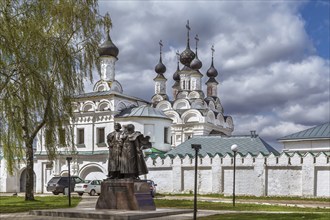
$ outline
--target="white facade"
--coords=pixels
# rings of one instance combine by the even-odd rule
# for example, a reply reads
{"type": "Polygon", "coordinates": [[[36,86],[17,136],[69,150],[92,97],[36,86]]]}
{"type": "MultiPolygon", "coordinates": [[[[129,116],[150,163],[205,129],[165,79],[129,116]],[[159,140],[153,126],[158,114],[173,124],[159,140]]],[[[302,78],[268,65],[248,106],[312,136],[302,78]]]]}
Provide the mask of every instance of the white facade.
{"type": "MultiPolygon", "coordinates": [[[[235,193],[238,195],[263,196],[290,196],[313,197],[330,197],[330,170],[329,155],[322,153],[315,155],[308,153],[304,155],[297,154],[289,155],[284,153],[279,156],[270,155],[266,157],[260,154],[256,158],[249,155],[242,157],[239,154],[236,158],[236,184],[235,193]]],[[[148,157],[147,164],[149,170],[148,179],[153,179],[157,185],[157,191],[160,193],[191,193],[194,189],[194,159],[187,156],[183,158],[177,157],[173,159],[169,157],[152,159],[148,157]]],[[[216,194],[232,195],[233,185],[233,158],[228,154],[223,157],[218,156],[212,157],[207,156],[198,159],[198,173],[197,175],[198,193],[203,194],[218,193],[216,194]]]]}

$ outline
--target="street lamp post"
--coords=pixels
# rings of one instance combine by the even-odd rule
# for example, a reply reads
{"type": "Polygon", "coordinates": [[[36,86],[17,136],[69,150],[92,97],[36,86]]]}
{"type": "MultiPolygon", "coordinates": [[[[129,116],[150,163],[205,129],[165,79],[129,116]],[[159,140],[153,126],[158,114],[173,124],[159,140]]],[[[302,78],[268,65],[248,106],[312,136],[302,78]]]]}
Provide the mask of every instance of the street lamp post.
{"type": "Polygon", "coordinates": [[[71,180],[70,167],[70,163],[72,159],[72,157],[66,157],[66,159],[68,163],[68,185],[69,183],[68,191],[69,207],[71,206],[71,180]]]}
{"type": "Polygon", "coordinates": [[[231,147],[231,151],[232,150],[234,154],[233,169],[233,206],[235,206],[235,180],[236,164],[236,156],[238,148],[239,147],[235,144],[234,143],[231,147]]]}
{"type": "Polygon", "coordinates": [[[195,174],[194,191],[194,212],[193,219],[196,220],[197,214],[197,176],[198,160],[198,153],[201,148],[201,145],[199,144],[191,144],[191,146],[195,151],[195,174]]]}

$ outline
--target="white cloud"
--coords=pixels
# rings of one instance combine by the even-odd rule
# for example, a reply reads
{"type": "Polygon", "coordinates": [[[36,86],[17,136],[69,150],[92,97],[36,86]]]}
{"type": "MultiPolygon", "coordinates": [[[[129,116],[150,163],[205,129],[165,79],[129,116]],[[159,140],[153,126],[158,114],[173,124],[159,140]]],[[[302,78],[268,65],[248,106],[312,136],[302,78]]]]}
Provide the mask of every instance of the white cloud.
{"type": "Polygon", "coordinates": [[[235,133],[247,133],[251,130],[256,130],[264,139],[273,143],[280,137],[330,120],[329,111],[329,95],[330,85],[329,61],[317,56],[313,43],[305,29],[306,22],[298,12],[306,3],[299,1],[100,1],[100,11],[102,15],[108,10],[113,21],[113,28],[111,32],[112,39],[119,49],[119,59],[116,65],[116,78],[121,82],[125,93],[149,100],[154,92],[153,79],[156,75],[154,68],[159,59],[159,40],[163,39],[163,62],[167,68],[165,75],[167,79],[167,93],[171,97],[172,76],[176,69],[176,50],[183,51],[186,45],[186,20],[190,19],[190,48],[195,49],[194,37],[197,33],[200,37],[198,55],[203,64],[201,72],[205,74],[210,65],[211,59],[211,45],[215,45],[215,66],[219,73],[219,95],[226,114],[233,116],[235,127],[235,133]]]}

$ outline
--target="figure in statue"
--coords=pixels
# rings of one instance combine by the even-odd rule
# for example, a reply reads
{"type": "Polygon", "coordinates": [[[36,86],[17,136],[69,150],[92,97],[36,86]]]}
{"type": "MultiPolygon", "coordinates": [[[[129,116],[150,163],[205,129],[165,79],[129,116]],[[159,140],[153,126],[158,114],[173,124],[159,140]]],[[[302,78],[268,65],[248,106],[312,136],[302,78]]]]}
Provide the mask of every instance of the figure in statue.
{"type": "Polygon", "coordinates": [[[121,126],[119,123],[115,123],[114,126],[114,131],[108,134],[107,139],[109,150],[108,173],[108,178],[113,179],[117,178],[121,178],[120,170],[120,166],[121,156],[123,145],[123,139],[122,137],[123,133],[121,130],[121,126]]]}
{"type": "Polygon", "coordinates": [[[145,162],[142,149],[151,148],[151,144],[149,141],[149,137],[144,137],[140,132],[136,131],[133,124],[128,124],[125,128],[123,134],[123,141],[124,139],[121,158],[120,165],[120,173],[124,175],[124,178],[129,178],[138,179],[140,175],[147,174],[148,170],[145,162]]]}
{"type": "Polygon", "coordinates": [[[143,149],[151,148],[150,137],[148,136],[144,137],[139,131],[135,131],[135,127],[132,123],[122,127],[124,127],[124,131],[121,130],[122,126],[118,123],[115,123],[114,127],[115,131],[109,133],[107,137],[107,141],[109,148],[108,175],[108,179],[117,179],[128,178],[139,179],[139,175],[143,175],[149,173],[144,159],[143,149]]]}

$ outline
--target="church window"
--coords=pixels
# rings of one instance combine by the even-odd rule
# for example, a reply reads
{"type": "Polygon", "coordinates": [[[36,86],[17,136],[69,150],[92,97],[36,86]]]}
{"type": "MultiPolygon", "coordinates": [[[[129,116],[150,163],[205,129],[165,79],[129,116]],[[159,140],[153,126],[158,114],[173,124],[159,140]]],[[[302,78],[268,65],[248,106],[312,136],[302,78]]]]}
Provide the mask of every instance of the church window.
{"type": "Polygon", "coordinates": [[[66,143],[65,136],[65,129],[60,128],[59,130],[58,128],[58,138],[60,147],[64,147],[66,143]]]}
{"type": "Polygon", "coordinates": [[[85,129],[81,128],[77,130],[77,144],[84,144],[84,130],[85,129]]]}
{"type": "Polygon", "coordinates": [[[105,143],[105,128],[97,128],[97,143],[105,143]]]}
{"type": "Polygon", "coordinates": [[[176,140],[177,142],[181,142],[181,135],[176,135],[176,140]]]}
{"type": "Polygon", "coordinates": [[[164,143],[168,144],[169,142],[169,134],[168,136],[169,132],[169,128],[168,127],[164,127],[164,143]]]}
{"type": "Polygon", "coordinates": [[[186,134],[185,135],[184,141],[185,139],[185,141],[191,138],[192,136],[192,134],[190,133],[186,134]]]}

